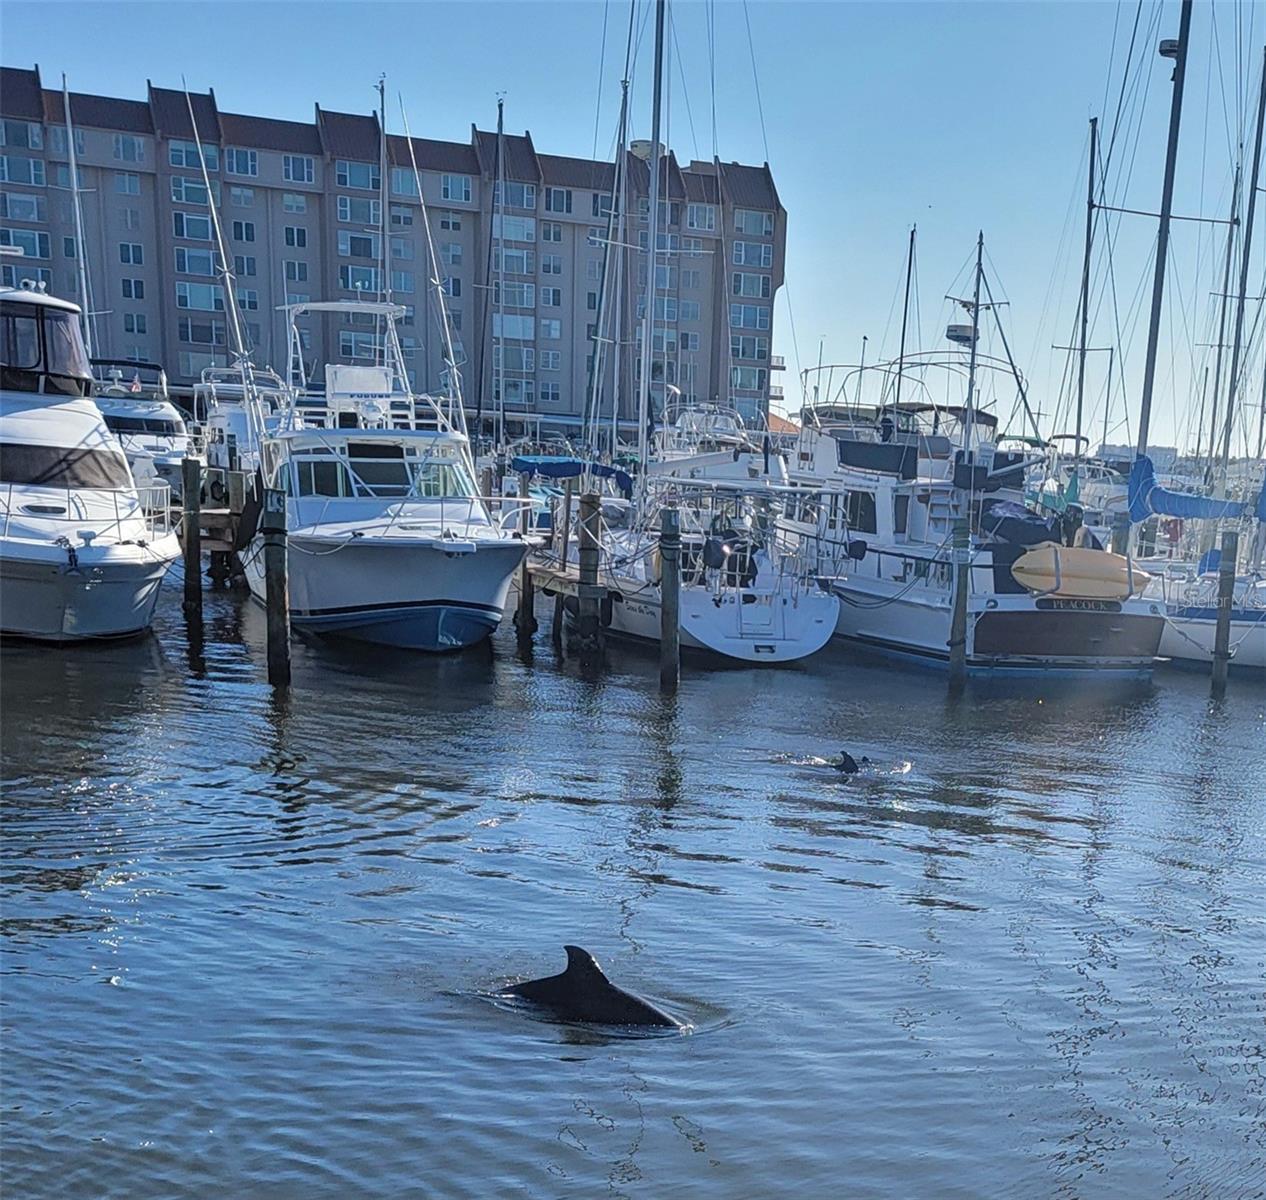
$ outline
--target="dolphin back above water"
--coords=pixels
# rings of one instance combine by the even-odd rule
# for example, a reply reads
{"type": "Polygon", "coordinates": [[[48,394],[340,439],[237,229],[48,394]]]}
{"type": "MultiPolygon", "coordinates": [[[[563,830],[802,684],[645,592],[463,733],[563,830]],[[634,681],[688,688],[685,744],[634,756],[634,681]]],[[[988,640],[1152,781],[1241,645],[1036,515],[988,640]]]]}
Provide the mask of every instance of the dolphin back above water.
{"type": "Polygon", "coordinates": [[[578,946],[566,945],[567,966],[563,973],[510,986],[503,991],[547,1008],[562,1019],[597,1024],[681,1028],[681,1023],[650,1003],[614,985],[605,975],[592,955],[578,946]]]}

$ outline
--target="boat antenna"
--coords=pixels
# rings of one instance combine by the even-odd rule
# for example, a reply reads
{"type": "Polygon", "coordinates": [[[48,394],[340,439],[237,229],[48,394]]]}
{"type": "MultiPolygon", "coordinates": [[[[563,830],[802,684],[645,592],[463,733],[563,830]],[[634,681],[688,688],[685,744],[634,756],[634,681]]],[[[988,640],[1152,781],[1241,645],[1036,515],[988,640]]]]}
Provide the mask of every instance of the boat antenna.
{"type": "Polygon", "coordinates": [[[1162,40],[1159,51],[1162,56],[1174,58],[1173,88],[1155,265],[1147,348],[1145,363],[1136,454],[1141,457],[1147,454],[1162,309],[1178,145],[1193,0],[1182,0],[1179,35],[1176,41],[1162,40]]]}
{"type": "Polygon", "coordinates": [[[901,399],[909,310],[909,304],[915,252],[917,225],[912,225],[909,236],[909,240],[906,269],[900,342],[895,394],[895,407],[899,407],[901,399]]]}
{"type": "Polygon", "coordinates": [[[648,210],[648,264],[642,346],[638,417],[639,431],[639,457],[641,489],[645,493],[649,446],[648,427],[651,416],[651,369],[659,219],[661,154],[660,147],[666,0],[655,0],[655,47],[648,210]]]}
{"type": "Polygon", "coordinates": [[[972,328],[965,410],[964,441],[963,449],[966,456],[970,456],[972,438],[974,431],[976,400],[975,396],[979,332],[980,297],[983,272],[983,231],[979,231],[978,238],[975,272],[974,297],[972,304],[972,328]]]}
{"type": "Polygon", "coordinates": [[[77,264],[80,294],[82,300],[81,321],[88,358],[93,358],[93,342],[90,311],[92,307],[89,286],[85,229],[79,183],[74,129],[71,116],[71,105],[66,73],[63,73],[63,102],[69,161],[71,190],[76,236],[77,264]]]}
{"type": "Polygon", "coordinates": [[[1248,185],[1248,199],[1241,251],[1240,278],[1236,301],[1236,314],[1228,381],[1228,392],[1219,471],[1220,491],[1224,486],[1229,462],[1242,341],[1245,307],[1247,295],[1251,248],[1263,138],[1263,126],[1266,121],[1266,50],[1264,50],[1262,75],[1256,124],[1253,158],[1248,185]]]}
{"type": "Polygon", "coordinates": [[[1082,439],[1088,328],[1092,246],[1095,207],[1094,192],[1096,168],[1098,117],[1090,118],[1087,200],[1080,306],[1080,321],[1074,459],[1073,475],[1076,479],[1078,465],[1082,459],[1082,439]]]}

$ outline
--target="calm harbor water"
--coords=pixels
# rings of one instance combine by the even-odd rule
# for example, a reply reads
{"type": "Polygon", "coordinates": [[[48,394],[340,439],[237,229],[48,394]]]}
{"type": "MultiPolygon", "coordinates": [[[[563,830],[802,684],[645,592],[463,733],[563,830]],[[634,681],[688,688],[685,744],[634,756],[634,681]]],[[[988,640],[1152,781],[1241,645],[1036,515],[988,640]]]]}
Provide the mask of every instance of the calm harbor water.
{"type": "Polygon", "coordinates": [[[61,652],[11,645],[0,651],[4,780],[0,874],[3,1184],[10,1197],[694,1196],[1247,1197],[1266,1195],[1266,689],[1240,678],[1216,705],[1203,675],[1164,674],[1153,684],[974,685],[955,702],[938,676],[862,662],[835,648],[799,670],[686,670],[678,699],[660,699],[651,657],[615,647],[598,676],[558,657],[544,629],[529,662],[504,628],[487,651],[441,660],[319,644],[297,644],[293,695],[277,704],[263,680],[263,614],[237,597],[208,596],[205,647],[193,649],[170,582],[153,639],[61,652]],[[637,1040],[534,1020],[486,999],[506,979],[561,970],[563,942],[590,948],[615,980],[692,1021],[692,1033],[637,1040]],[[869,776],[843,780],[818,761],[844,747],[883,765],[869,776]]]}

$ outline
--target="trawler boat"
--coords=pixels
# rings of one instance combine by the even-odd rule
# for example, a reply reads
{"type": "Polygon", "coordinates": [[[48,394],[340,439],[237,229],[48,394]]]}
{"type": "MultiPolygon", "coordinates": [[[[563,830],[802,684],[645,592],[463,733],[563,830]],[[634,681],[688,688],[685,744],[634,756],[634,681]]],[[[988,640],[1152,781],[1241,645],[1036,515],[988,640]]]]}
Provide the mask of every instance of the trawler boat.
{"type": "Polygon", "coordinates": [[[646,468],[649,477],[727,481],[745,483],[761,480],[783,485],[789,483],[785,457],[772,447],[767,435],[759,446],[752,440],[740,414],[736,410],[715,404],[690,403],[670,406],[654,438],[651,459],[646,468]]]}
{"type": "Polygon", "coordinates": [[[91,362],[95,399],[104,416],[106,425],[119,440],[135,480],[145,482],[156,480],[167,484],[175,498],[179,499],[182,489],[182,462],[186,457],[197,456],[183,417],[170,399],[165,369],[156,364],[123,360],[93,358],[91,362]]]}
{"type": "Polygon", "coordinates": [[[843,638],[879,652],[931,663],[949,663],[956,563],[951,541],[956,518],[969,518],[966,662],[973,672],[1074,671],[1148,672],[1153,668],[1165,619],[1164,602],[1139,596],[1149,577],[1123,559],[1100,552],[1105,573],[1060,563],[1059,575],[1012,569],[1032,546],[1057,542],[1055,527],[1027,512],[1019,502],[1026,463],[1021,455],[996,450],[996,420],[991,414],[923,403],[877,408],[874,423],[856,419],[835,427],[807,415],[793,461],[792,480],[827,490],[819,509],[800,514],[817,522],[825,577],[844,552],[851,564],[846,575],[831,582],[841,602],[836,632],[843,638]]]}
{"type": "MultiPolygon", "coordinates": [[[[323,389],[308,379],[301,355],[292,362],[292,377],[280,421],[262,440],[264,479],[286,493],[290,617],[295,629],[426,651],[457,650],[485,639],[500,622],[513,575],[528,545],[513,529],[519,509],[507,501],[496,520],[478,493],[459,401],[412,394],[395,326],[408,310],[396,304],[334,301],[289,306],[290,324],[312,312],[375,318],[383,329],[380,364],[326,364],[323,389]]],[[[258,536],[243,564],[253,594],[265,598],[262,546],[258,536]]]]}
{"type": "Polygon", "coordinates": [[[90,396],[92,378],[75,305],[34,290],[0,288],[0,501],[4,525],[0,526],[0,633],[58,642],[133,634],[149,628],[164,572],[179,555],[179,541],[168,524],[169,491],[165,483],[137,488],[120,444],[90,396]]]}

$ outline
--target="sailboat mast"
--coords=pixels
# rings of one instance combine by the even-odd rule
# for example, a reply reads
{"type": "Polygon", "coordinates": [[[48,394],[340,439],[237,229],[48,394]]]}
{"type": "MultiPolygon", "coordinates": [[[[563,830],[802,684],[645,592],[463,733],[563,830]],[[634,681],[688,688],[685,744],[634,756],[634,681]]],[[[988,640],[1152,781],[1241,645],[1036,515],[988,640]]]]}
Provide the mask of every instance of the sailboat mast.
{"type": "Polygon", "coordinates": [[[503,446],[505,438],[505,377],[504,294],[503,278],[504,270],[505,159],[504,152],[504,100],[500,96],[497,101],[496,166],[494,186],[494,204],[493,297],[494,303],[493,326],[493,360],[492,369],[494,405],[494,443],[499,448],[503,446]]]}
{"type": "Polygon", "coordinates": [[[625,260],[628,136],[627,121],[629,78],[622,79],[622,100],[619,143],[613,192],[617,215],[615,231],[615,257],[612,371],[611,455],[614,462],[618,445],[619,402],[622,391],[622,359],[625,288],[624,268],[625,260]]]}
{"type": "Polygon", "coordinates": [[[983,271],[983,230],[978,235],[973,305],[972,310],[972,334],[969,363],[969,373],[967,386],[963,449],[965,453],[970,453],[975,421],[975,389],[980,321],[979,322],[981,286],[983,271]]]}
{"type": "Polygon", "coordinates": [[[1082,458],[1082,441],[1085,377],[1088,331],[1093,224],[1095,208],[1094,194],[1096,162],[1098,117],[1091,117],[1090,122],[1090,137],[1086,217],[1081,295],[1078,376],[1075,432],[1075,462],[1079,463],[1082,458]]]}
{"type": "Polygon", "coordinates": [[[1230,296],[1230,281],[1238,219],[1242,164],[1237,162],[1233,185],[1220,299],[1210,423],[1209,458],[1204,471],[1205,484],[1212,482],[1217,436],[1223,353],[1226,346],[1227,319],[1230,296]]]}
{"type": "Polygon", "coordinates": [[[661,157],[660,146],[666,0],[656,0],[655,50],[649,187],[648,264],[641,356],[641,376],[639,392],[639,460],[643,485],[645,481],[648,451],[648,425],[650,414],[651,369],[659,214],[661,157]]]}
{"type": "MultiPolygon", "coordinates": [[[[385,75],[381,75],[378,84],[380,103],[379,111],[380,129],[380,258],[382,270],[381,292],[385,303],[392,303],[391,270],[389,236],[389,182],[388,149],[385,110],[385,75]]],[[[386,346],[384,337],[383,346],[384,362],[386,362],[386,346]]]]}
{"type": "Polygon", "coordinates": [[[68,90],[67,77],[63,73],[63,102],[69,161],[71,190],[76,234],[77,266],[81,305],[81,321],[88,358],[93,358],[93,343],[90,312],[91,304],[88,288],[88,277],[85,238],[85,229],[79,183],[74,129],[71,116],[70,94],[68,90]]]}
{"type": "Polygon", "coordinates": [[[1227,403],[1222,443],[1219,479],[1224,482],[1229,462],[1239,371],[1254,219],[1258,186],[1264,123],[1266,119],[1266,51],[1264,51],[1262,75],[1257,116],[1252,166],[1248,182],[1248,199],[1241,251],[1240,275],[1236,303],[1236,314],[1229,373],[1227,403]]]}
{"type": "Polygon", "coordinates": [[[1175,58],[1173,89],[1156,256],[1148,339],[1141,399],[1137,453],[1141,457],[1147,452],[1158,349],[1178,144],[1192,8],[1192,0],[1182,0],[1179,34],[1175,47],[1162,42],[1161,53],[1175,58]]]}
{"type": "Polygon", "coordinates": [[[906,270],[898,365],[895,394],[895,406],[900,407],[904,367],[904,360],[906,349],[909,305],[917,228],[916,224],[910,230],[906,270]]]}

